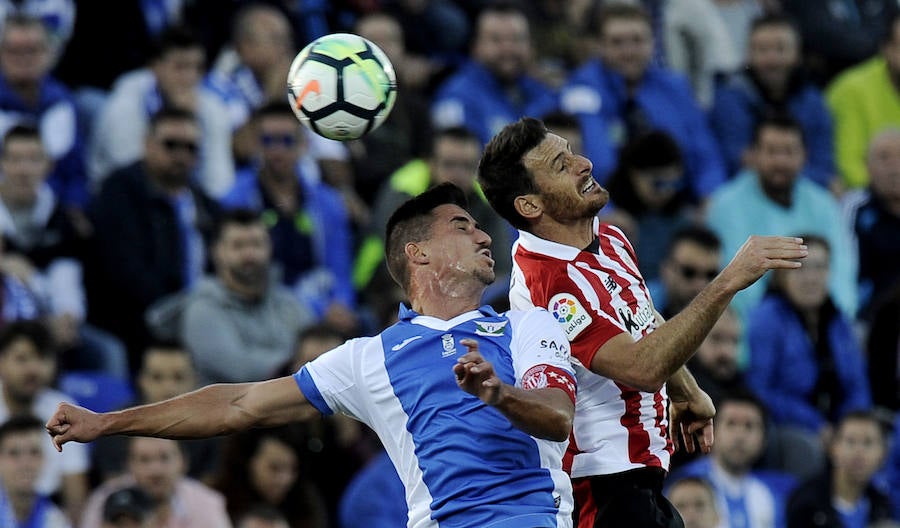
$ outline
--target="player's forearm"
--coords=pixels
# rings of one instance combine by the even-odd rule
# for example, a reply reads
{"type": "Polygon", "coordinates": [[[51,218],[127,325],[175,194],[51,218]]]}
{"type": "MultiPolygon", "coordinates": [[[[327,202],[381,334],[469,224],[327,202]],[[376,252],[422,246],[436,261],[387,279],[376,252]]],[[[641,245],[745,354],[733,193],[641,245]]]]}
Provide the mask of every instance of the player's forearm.
{"type": "Polygon", "coordinates": [[[102,424],[102,435],[112,435],[147,436],[177,439],[198,438],[228,434],[248,427],[260,422],[262,417],[254,416],[241,407],[240,402],[251,384],[217,384],[205,387],[169,400],[104,414],[102,424]]]}
{"type": "Polygon", "coordinates": [[[668,394],[671,400],[678,401],[689,401],[701,390],[695,379],[686,366],[681,366],[669,379],[666,384],[668,394]]]}
{"type": "Polygon", "coordinates": [[[562,441],[567,439],[572,428],[574,413],[574,405],[568,395],[561,388],[548,388],[528,390],[524,390],[505,383],[500,389],[497,401],[493,404],[514,426],[532,436],[538,438],[556,441],[562,441]]]}
{"type": "Polygon", "coordinates": [[[738,289],[727,287],[720,275],[678,314],[636,342],[633,358],[637,358],[633,370],[654,393],[668,380],[689,360],[728,305],[738,289]]]}

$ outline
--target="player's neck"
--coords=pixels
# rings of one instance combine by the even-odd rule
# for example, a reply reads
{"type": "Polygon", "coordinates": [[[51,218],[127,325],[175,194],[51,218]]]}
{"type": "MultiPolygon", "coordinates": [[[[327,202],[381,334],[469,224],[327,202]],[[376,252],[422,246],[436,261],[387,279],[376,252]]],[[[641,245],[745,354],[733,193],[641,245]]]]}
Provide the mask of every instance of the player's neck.
{"type": "Polygon", "coordinates": [[[592,243],[595,237],[593,225],[593,217],[589,218],[576,220],[565,224],[556,221],[545,217],[542,222],[534,225],[533,234],[543,239],[570,246],[580,249],[584,249],[592,243]]]}
{"type": "Polygon", "coordinates": [[[450,281],[430,280],[410,288],[410,305],[416,313],[444,320],[448,320],[462,314],[479,308],[484,286],[473,281],[450,281]]]}

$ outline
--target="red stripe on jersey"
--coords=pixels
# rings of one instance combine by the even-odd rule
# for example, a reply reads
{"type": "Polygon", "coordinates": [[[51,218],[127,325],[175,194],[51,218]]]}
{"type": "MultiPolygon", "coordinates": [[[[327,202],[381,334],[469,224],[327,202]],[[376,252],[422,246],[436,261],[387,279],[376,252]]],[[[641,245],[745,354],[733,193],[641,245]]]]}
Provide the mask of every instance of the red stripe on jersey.
{"type": "Polygon", "coordinates": [[[567,473],[571,474],[571,472],[574,456],[580,452],[576,440],[573,429],[569,436],[569,443],[566,451],[563,456],[562,463],[562,469],[567,473]]]}
{"type": "Polygon", "coordinates": [[[598,508],[594,500],[593,493],[591,487],[590,478],[577,478],[572,480],[575,507],[578,513],[578,523],[577,528],[594,528],[598,508]]]}
{"type": "Polygon", "coordinates": [[[549,364],[539,364],[532,367],[525,372],[521,380],[522,388],[526,390],[530,390],[546,388],[559,388],[566,392],[573,404],[575,403],[576,393],[576,386],[575,379],[570,373],[563,369],[549,364]]]}
{"type": "MultiPolygon", "coordinates": [[[[638,301],[634,294],[630,288],[631,283],[627,277],[623,277],[617,273],[611,273],[610,276],[618,285],[621,291],[620,295],[623,301],[630,306],[637,306],[638,301]]],[[[635,276],[639,276],[632,271],[626,262],[619,257],[615,250],[612,243],[608,237],[604,236],[599,236],[601,254],[620,265],[635,276]]]]}
{"type": "Polygon", "coordinates": [[[629,460],[633,463],[638,463],[650,466],[662,467],[662,462],[650,452],[650,435],[641,422],[641,407],[642,393],[621,383],[616,383],[622,393],[621,397],[625,404],[625,412],[620,421],[621,425],[628,430],[628,442],[629,460]]]}
{"type": "Polygon", "coordinates": [[[630,259],[635,265],[633,268],[629,268],[633,275],[639,275],[639,271],[636,253],[630,242],[621,230],[618,228],[609,224],[602,224],[598,226],[598,237],[606,235],[615,238],[621,242],[623,246],[627,251],[630,259]]]}
{"type": "Polygon", "coordinates": [[[659,391],[654,394],[654,409],[656,410],[655,425],[660,432],[660,437],[665,438],[666,440],[666,449],[671,456],[674,452],[674,445],[670,437],[666,423],[663,422],[667,411],[665,402],[660,391],[659,391]]]}

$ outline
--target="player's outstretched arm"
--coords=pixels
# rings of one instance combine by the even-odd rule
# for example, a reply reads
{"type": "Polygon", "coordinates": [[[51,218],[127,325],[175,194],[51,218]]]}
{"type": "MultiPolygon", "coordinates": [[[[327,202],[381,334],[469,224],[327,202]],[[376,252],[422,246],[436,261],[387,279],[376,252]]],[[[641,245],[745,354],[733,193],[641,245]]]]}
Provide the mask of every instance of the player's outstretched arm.
{"type": "Polygon", "coordinates": [[[459,342],[468,348],[468,352],[459,359],[453,369],[459,386],[465,391],[478,397],[487,404],[496,408],[516,427],[534,437],[556,441],[565,441],[571,432],[574,415],[574,402],[564,390],[554,387],[525,390],[503,382],[494,372],[492,364],[484,359],[478,350],[478,345],[475,340],[464,339],[459,342]]]}
{"type": "Polygon", "coordinates": [[[45,426],[59,452],[67,441],[90,442],[102,436],[119,435],[162,437],[174,439],[199,438],[228,434],[254,427],[275,426],[309,418],[318,412],[306,399],[291,376],[256,383],[224,384],[210,385],[186,394],[160,402],[107,413],[98,413],[63,402],[45,426]]]}
{"type": "Polygon", "coordinates": [[[807,249],[800,238],[771,236],[750,236],[728,265],[684,310],[636,342],[628,333],[623,333],[609,340],[599,348],[591,363],[592,371],[646,392],[656,392],[690,358],[737,292],[755,282],[766,272],[773,269],[792,269],[801,267],[800,260],[807,255],[807,249]]]}

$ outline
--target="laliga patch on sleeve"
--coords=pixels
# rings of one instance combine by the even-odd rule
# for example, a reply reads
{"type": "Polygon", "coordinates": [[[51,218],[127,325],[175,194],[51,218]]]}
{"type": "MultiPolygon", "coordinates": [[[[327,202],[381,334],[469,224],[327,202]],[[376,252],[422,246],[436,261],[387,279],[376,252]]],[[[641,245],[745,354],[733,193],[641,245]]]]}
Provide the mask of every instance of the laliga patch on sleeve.
{"type": "Polygon", "coordinates": [[[570,342],[587,327],[591,324],[592,318],[588,312],[573,294],[565,293],[560,293],[551,298],[548,305],[548,310],[561,326],[567,338],[570,342]]]}

